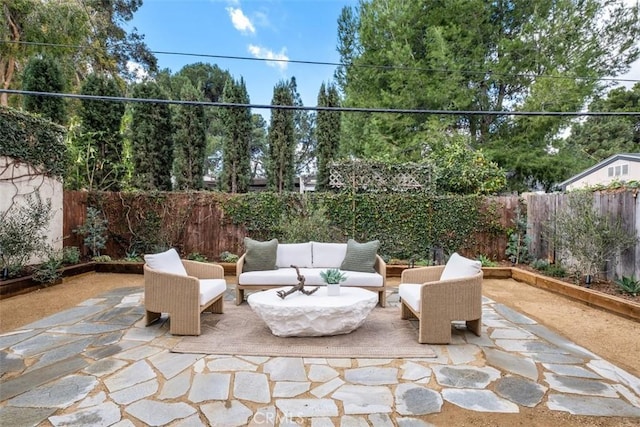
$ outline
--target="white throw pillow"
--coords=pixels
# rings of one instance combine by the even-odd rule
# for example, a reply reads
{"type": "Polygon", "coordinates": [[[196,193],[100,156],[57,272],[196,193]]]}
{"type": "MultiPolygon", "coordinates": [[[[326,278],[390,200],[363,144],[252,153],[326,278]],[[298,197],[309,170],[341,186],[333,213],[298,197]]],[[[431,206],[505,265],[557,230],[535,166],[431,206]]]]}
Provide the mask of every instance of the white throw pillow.
{"type": "Polygon", "coordinates": [[[330,243],[312,242],[312,259],[314,268],[340,268],[341,265],[345,257],[347,249],[347,243],[330,243]]]}
{"type": "Polygon", "coordinates": [[[448,280],[469,277],[474,275],[481,271],[481,262],[476,260],[472,260],[461,256],[457,253],[453,253],[446,264],[442,274],[439,280],[448,280]]]}
{"type": "Polygon", "coordinates": [[[311,242],[301,243],[285,244],[279,243],[277,249],[276,266],[279,268],[287,268],[293,265],[303,268],[310,268],[312,265],[312,253],[311,242]]]}
{"type": "Polygon", "coordinates": [[[144,260],[149,267],[155,270],[183,276],[187,276],[187,273],[181,260],[179,255],[175,249],[172,248],[164,252],[155,254],[149,254],[144,256],[144,260]]]}

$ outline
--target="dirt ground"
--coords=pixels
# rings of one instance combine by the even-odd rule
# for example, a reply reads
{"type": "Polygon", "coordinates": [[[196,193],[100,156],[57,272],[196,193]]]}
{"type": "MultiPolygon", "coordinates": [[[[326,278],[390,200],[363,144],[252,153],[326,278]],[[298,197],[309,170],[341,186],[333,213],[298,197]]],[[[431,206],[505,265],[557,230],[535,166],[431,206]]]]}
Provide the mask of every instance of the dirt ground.
{"type": "MultiPolygon", "coordinates": [[[[491,280],[484,280],[483,292],[486,296],[519,311],[633,374],[640,377],[640,346],[639,323],[598,309],[592,308],[559,295],[511,280],[491,280]]],[[[143,276],[132,274],[87,273],[82,275],[64,279],[63,283],[30,293],[0,300],[0,333],[8,332],[47,316],[74,306],[83,301],[115,288],[143,285],[143,276]]],[[[426,421],[439,425],[474,426],[529,426],[540,427],[553,425],[574,426],[634,426],[639,424],[639,419],[574,416],[564,412],[550,411],[543,407],[523,409],[520,414],[489,414],[467,411],[450,404],[445,404],[441,413],[425,417],[426,421]]],[[[236,280],[234,276],[226,278],[231,284],[236,280]]],[[[397,284],[399,279],[391,278],[390,284],[397,284]]]]}

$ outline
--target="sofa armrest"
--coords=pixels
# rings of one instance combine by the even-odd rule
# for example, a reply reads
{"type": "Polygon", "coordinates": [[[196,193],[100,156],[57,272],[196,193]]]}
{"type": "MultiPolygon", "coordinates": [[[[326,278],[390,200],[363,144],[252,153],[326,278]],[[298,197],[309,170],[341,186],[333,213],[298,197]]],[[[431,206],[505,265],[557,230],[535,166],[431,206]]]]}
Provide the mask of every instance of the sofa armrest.
{"type": "Polygon", "coordinates": [[[445,267],[444,265],[440,266],[433,266],[413,268],[404,270],[401,275],[401,283],[414,283],[418,284],[428,282],[434,282],[439,280],[445,267]]]}
{"type": "Polygon", "coordinates": [[[469,277],[424,283],[421,289],[421,313],[427,316],[436,315],[446,313],[450,319],[455,320],[457,316],[462,316],[461,318],[480,316],[482,309],[482,289],[483,273],[479,271],[476,275],[469,277]]]}
{"type": "Polygon", "coordinates": [[[143,268],[144,272],[144,282],[145,306],[148,310],[169,311],[174,307],[180,306],[187,304],[199,307],[199,298],[200,288],[199,279],[193,276],[185,276],[158,271],[150,268],[145,264],[143,268]]]}
{"type": "Polygon", "coordinates": [[[386,284],[386,264],[382,257],[378,255],[376,255],[376,259],[374,265],[374,270],[383,277],[383,286],[387,285],[386,284]]]}
{"type": "Polygon", "coordinates": [[[182,262],[188,275],[195,277],[199,279],[224,279],[224,268],[217,264],[188,260],[183,259],[182,262]]]}

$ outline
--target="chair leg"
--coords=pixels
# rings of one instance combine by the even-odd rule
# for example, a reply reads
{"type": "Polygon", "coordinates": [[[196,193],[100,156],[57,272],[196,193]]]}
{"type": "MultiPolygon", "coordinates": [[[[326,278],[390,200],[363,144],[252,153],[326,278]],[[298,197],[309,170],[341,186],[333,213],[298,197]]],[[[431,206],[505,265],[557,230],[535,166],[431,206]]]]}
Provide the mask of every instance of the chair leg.
{"type": "Polygon", "coordinates": [[[237,285],[236,287],[236,305],[240,305],[243,302],[244,298],[244,289],[239,289],[237,285]]]}
{"type": "Polygon", "coordinates": [[[408,319],[412,319],[416,318],[416,316],[407,305],[403,302],[401,304],[401,319],[407,320],[408,319]]]}
{"type": "Polygon", "coordinates": [[[223,305],[224,295],[220,295],[217,299],[215,299],[209,307],[209,311],[212,313],[221,314],[223,313],[223,305]]]}
{"type": "Polygon", "coordinates": [[[161,313],[153,312],[146,310],[146,314],[145,319],[146,319],[145,326],[149,326],[161,317],[161,313]]]}
{"type": "Polygon", "coordinates": [[[170,333],[173,335],[200,335],[201,331],[200,326],[200,311],[195,313],[173,314],[169,313],[170,333]]]}
{"type": "Polygon", "coordinates": [[[448,319],[421,318],[419,322],[419,333],[418,342],[422,344],[449,344],[451,341],[451,321],[448,319]]]}
{"type": "Polygon", "coordinates": [[[474,320],[470,320],[466,321],[466,325],[468,330],[472,332],[477,336],[481,336],[481,319],[476,319],[474,320]]]}

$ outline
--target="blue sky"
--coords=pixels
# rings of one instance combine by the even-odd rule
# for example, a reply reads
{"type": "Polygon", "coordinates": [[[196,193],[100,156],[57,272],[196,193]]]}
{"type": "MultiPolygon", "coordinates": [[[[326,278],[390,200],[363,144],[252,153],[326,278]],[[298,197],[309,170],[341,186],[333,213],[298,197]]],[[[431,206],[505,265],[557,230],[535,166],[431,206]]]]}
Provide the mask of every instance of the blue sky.
{"type": "MultiPolygon", "coordinates": [[[[132,23],[145,38],[150,50],[260,58],[271,58],[308,61],[339,62],[337,50],[337,20],[342,8],[347,5],[356,5],[357,1],[339,0],[145,0],[142,7],[135,14],[132,23]]],[[[281,80],[295,76],[304,106],[315,106],[320,84],[331,80],[335,67],[322,65],[310,65],[281,62],[250,61],[200,57],[156,54],[160,68],[168,68],[175,73],[185,65],[197,62],[211,63],[229,71],[237,79],[244,77],[252,104],[270,104],[274,86],[281,80]]],[[[254,112],[267,113],[263,110],[254,112]]]]}
{"type": "MultiPolygon", "coordinates": [[[[337,20],[343,6],[355,6],[358,0],[144,0],[143,6],[137,11],[131,24],[142,34],[151,50],[158,51],[260,58],[271,58],[307,61],[340,62],[337,50],[337,20]]],[[[160,68],[168,68],[175,73],[185,65],[197,62],[208,62],[227,70],[237,79],[244,77],[252,104],[270,104],[274,86],[281,80],[296,77],[299,92],[305,106],[315,106],[320,84],[331,80],[335,67],[331,66],[261,61],[253,61],[161,54],[156,54],[160,68]]],[[[630,72],[620,78],[640,80],[640,61],[636,61],[630,72]]],[[[259,112],[268,117],[268,110],[254,110],[259,112]]],[[[629,89],[634,82],[622,82],[629,89]]]]}

